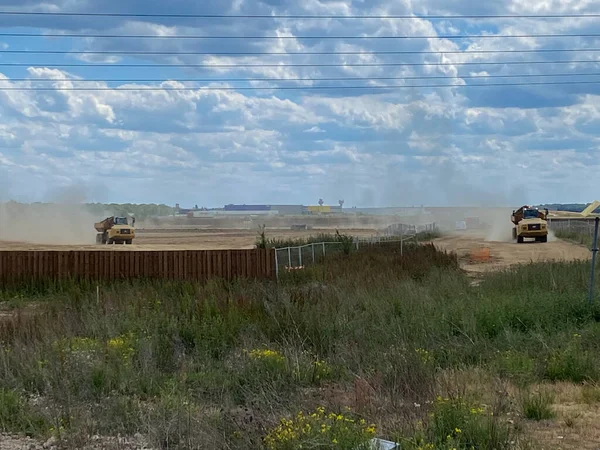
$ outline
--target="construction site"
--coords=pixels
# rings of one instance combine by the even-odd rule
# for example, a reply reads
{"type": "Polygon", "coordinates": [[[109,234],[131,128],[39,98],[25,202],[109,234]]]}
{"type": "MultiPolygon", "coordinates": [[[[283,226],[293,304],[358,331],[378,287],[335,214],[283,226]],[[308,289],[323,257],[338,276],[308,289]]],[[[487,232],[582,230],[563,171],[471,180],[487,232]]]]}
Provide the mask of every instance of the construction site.
{"type": "MultiPolygon", "coordinates": [[[[79,228],[73,235],[84,236],[73,243],[49,238],[42,230],[28,230],[28,239],[0,239],[0,251],[23,252],[53,251],[94,253],[101,252],[169,252],[252,250],[256,248],[259,228],[263,227],[268,238],[281,241],[306,240],[318,235],[332,235],[339,231],[358,241],[371,242],[383,239],[403,239],[416,233],[434,232],[440,235],[433,242],[441,249],[457,253],[469,270],[484,271],[531,261],[570,260],[586,259],[590,257],[589,249],[555,237],[555,230],[576,229],[592,235],[599,202],[592,202],[581,212],[561,212],[525,206],[518,208],[425,208],[385,208],[357,213],[352,210],[344,211],[341,202],[337,211],[323,205],[315,207],[276,207],[261,205],[228,205],[219,213],[179,210],[182,214],[136,222],[136,217],[111,216],[94,221],[92,217],[74,220],[72,226],[79,228]]],[[[135,267],[129,271],[127,264],[139,264],[124,260],[123,267],[126,273],[136,274],[135,267]]],[[[231,273],[231,263],[218,262],[226,267],[218,273],[231,273]]],[[[29,261],[27,267],[45,263],[29,261]]],[[[55,271],[65,271],[53,263],[55,271]]],[[[5,260],[4,269],[11,264],[5,260]]],[[[104,274],[105,269],[97,268],[104,274]]],[[[223,258],[231,257],[224,253],[223,258]]]]}

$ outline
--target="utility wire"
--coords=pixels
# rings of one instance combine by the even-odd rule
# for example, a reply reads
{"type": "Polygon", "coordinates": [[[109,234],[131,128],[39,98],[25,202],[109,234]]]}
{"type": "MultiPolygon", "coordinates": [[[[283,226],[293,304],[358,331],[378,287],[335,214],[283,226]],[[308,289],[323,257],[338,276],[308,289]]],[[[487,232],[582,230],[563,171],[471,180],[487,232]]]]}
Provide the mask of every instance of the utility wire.
{"type": "Polygon", "coordinates": [[[59,17],[63,16],[86,17],[123,17],[146,18],[175,18],[218,19],[332,19],[419,19],[423,20],[434,19],[506,19],[510,18],[519,19],[536,19],[541,18],[545,19],[586,18],[599,18],[600,14],[587,14],[583,13],[573,14],[543,14],[521,15],[517,14],[485,15],[299,15],[235,14],[176,14],[168,13],[164,14],[154,13],[128,13],[106,12],[47,12],[25,11],[6,11],[0,11],[0,15],[25,16],[52,16],[59,17]]]}
{"type": "Polygon", "coordinates": [[[42,54],[65,55],[132,55],[177,56],[191,55],[202,56],[252,56],[275,55],[283,56],[294,55],[354,55],[358,56],[369,55],[436,54],[486,54],[509,53],[559,53],[600,52],[600,48],[578,49],[567,48],[569,49],[523,49],[495,50],[473,50],[463,51],[459,50],[439,51],[406,50],[388,51],[322,51],[314,52],[310,51],[306,52],[206,52],[190,51],[180,52],[158,51],[125,51],[121,50],[99,51],[79,51],[39,50],[0,50],[0,54],[42,54]]]}
{"type": "Polygon", "coordinates": [[[94,82],[111,83],[115,82],[126,83],[150,83],[167,82],[167,81],[180,83],[189,82],[298,82],[337,81],[382,81],[405,80],[424,80],[433,79],[437,80],[478,79],[513,78],[579,77],[588,76],[600,76],[600,73],[565,73],[547,74],[520,74],[498,75],[499,74],[485,75],[445,76],[413,76],[391,77],[342,77],[320,78],[199,78],[177,79],[85,79],[59,78],[20,78],[0,79],[0,82],[72,82],[79,83],[94,82]]]}
{"type": "Polygon", "coordinates": [[[232,90],[236,91],[240,90],[253,91],[260,90],[275,91],[310,90],[355,90],[419,88],[490,87],[515,86],[567,85],[590,85],[588,84],[600,85],[600,80],[597,81],[534,82],[512,83],[469,84],[461,85],[457,84],[419,85],[388,85],[366,86],[320,86],[290,87],[216,87],[212,86],[192,87],[177,87],[120,88],[97,87],[81,88],[49,88],[27,87],[0,87],[0,91],[53,91],[57,92],[64,91],[112,91],[116,92],[125,91],[197,91],[201,90],[214,91],[232,90]]]}
{"type": "Polygon", "coordinates": [[[190,39],[225,40],[241,39],[248,40],[274,40],[305,39],[332,40],[336,39],[343,40],[351,40],[372,39],[376,40],[411,39],[486,39],[501,38],[505,39],[512,38],[567,38],[571,37],[588,38],[600,38],[600,34],[530,34],[508,35],[442,35],[392,36],[388,35],[382,36],[358,36],[354,35],[346,36],[287,36],[258,35],[252,36],[212,35],[133,35],[113,34],[69,33],[49,33],[45,34],[35,33],[0,33],[0,37],[37,37],[68,38],[115,38],[122,39],[126,38],[141,39],[190,39]]]}
{"type": "Polygon", "coordinates": [[[130,68],[141,67],[147,68],[151,67],[164,68],[174,67],[179,68],[203,68],[207,69],[216,68],[262,68],[313,67],[391,67],[408,66],[412,67],[419,66],[440,66],[471,65],[475,66],[484,65],[524,65],[541,64],[545,65],[552,64],[569,64],[600,63],[600,60],[578,60],[556,61],[511,61],[453,62],[441,63],[437,62],[415,63],[349,63],[345,64],[339,63],[330,63],[274,64],[189,64],[185,63],[179,64],[153,64],[149,63],[133,64],[89,63],[81,63],[77,64],[65,63],[8,63],[0,62],[0,66],[5,67],[68,67],[72,68],[81,67],[100,67],[121,68],[126,67],[130,68]]]}

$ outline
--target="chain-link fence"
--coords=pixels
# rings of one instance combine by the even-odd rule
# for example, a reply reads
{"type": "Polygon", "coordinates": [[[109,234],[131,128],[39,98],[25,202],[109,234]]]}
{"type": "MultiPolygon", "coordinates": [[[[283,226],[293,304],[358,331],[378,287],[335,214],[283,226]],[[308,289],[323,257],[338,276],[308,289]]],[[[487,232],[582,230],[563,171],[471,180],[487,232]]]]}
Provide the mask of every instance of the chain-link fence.
{"type": "Polygon", "coordinates": [[[595,225],[593,220],[588,220],[574,219],[572,220],[549,220],[549,226],[552,231],[557,232],[569,233],[588,236],[593,237],[594,233],[594,229],[595,225]]]}
{"type": "Polygon", "coordinates": [[[376,236],[364,238],[359,238],[355,237],[352,241],[345,242],[341,241],[313,243],[300,246],[281,248],[275,249],[276,274],[278,279],[280,273],[303,269],[307,266],[319,263],[329,256],[355,251],[380,245],[395,245],[399,246],[402,255],[404,243],[411,242],[418,242],[418,233],[412,233],[407,235],[390,237],[382,236],[376,236]]]}

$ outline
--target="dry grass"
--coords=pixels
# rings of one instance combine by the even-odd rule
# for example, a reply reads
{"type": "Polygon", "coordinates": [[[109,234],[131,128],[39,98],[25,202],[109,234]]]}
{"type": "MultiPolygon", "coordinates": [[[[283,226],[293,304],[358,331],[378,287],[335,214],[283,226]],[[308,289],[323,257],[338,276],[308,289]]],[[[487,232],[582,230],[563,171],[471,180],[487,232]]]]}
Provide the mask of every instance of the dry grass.
{"type": "Polygon", "coordinates": [[[133,436],[140,432],[153,448],[259,449],[281,419],[320,407],[376,425],[378,435],[419,447],[419,439],[441,448],[526,449],[538,442],[548,443],[560,432],[566,442],[578,438],[583,448],[596,436],[588,425],[598,413],[595,383],[600,380],[600,365],[593,356],[598,353],[600,309],[581,300],[587,282],[587,266],[582,263],[531,265],[486,276],[476,288],[459,268],[456,255],[439,252],[433,245],[405,246],[403,257],[394,245],[339,256],[311,269],[286,275],[278,286],[270,282],[206,283],[148,282],[118,283],[101,286],[99,302],[94,286],[70,283],[26,286],[0,292],[7,313],[0,321],[0,389],[9,400],[0,405],[0,431],[29,433],[43,440],[54,434],[70,448],[81,448],[95,436],[133,436]],[[534,423],[522,417],[522,395],[542,387],[553,390],[555,418],[534,423]]]}

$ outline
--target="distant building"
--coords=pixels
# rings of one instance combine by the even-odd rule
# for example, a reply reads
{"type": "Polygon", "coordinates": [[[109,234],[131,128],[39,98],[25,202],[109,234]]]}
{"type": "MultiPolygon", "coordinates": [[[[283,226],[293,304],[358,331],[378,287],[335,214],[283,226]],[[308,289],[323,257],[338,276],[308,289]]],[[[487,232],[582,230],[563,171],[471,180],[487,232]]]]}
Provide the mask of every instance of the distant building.
{"type": "Polygon", "coordinates": [[[241,205],[229,204],[224,206],[223,210],[226,211],[269,211],[272,209],[271,205],[241,205]]]}
{"type": "Polygon", "coordinates": [[[272,209],[274,209],[278,211],[280,215],[293,216],[298,216],[303,214],[303,205],[272,205],[272,209]]]}

